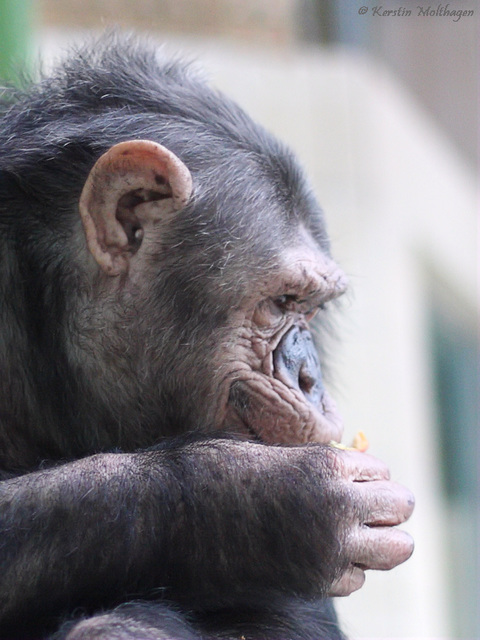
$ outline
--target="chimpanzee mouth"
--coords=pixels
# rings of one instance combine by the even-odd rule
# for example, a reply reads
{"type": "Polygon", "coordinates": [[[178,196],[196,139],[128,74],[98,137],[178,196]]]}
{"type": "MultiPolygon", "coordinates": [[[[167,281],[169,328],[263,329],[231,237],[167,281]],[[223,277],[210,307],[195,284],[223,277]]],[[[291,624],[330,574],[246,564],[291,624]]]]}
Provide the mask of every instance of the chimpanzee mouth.
{"type": "Polygon", "coordinates": [[[304,444],[308,442],[318,442],[327,443],[333,440],[340,440],[342,431],[331,401],[327,393],[324,394],[319,407],[306,400],[304,395],[283,384],[280,380],[273,378],[263,381],[260,375],[253,380],[237,381],[231,387],[224,426],[226,430],[251,440],[260,441],[270,444],[304,444]],[[258,392],[263,383],[266,387],[258,392]]]}
{"type": "Polygon", "coordinates": [[[340,441],[343,430],[342,422],[333,400],[324,388],[318,355],[308,328],[300,326],[292,326],[282,338],[273,354],[273,365],[272,376],[252,371],[243,378],[233,381],[229,393],[225,423],[225,428],[249,439],[262,441],[272,444],[302,444],[308,442],[328,443],[332,440],[340,441]]]}

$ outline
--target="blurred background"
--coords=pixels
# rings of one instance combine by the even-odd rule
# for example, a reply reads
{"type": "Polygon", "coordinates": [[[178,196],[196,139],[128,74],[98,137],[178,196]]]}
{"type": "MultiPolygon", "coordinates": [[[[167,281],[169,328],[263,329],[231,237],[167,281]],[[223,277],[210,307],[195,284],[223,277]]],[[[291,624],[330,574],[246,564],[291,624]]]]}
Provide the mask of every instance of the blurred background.
{"type": "Polygon", "coordinates": [[[413,559],[391,573],[369,573],[364,589],[337,603],[344,630],[353,638],[480,638],[479,539],[479,384],[478,121],[479,6],[475,0],[457,0],[445,3],[356,0],[69,0],[0,0],[0,78],[15,81],[15,69],[32,66],[40,57],[48,67],[73,43],[113,25],[145,33],[169,49],[199,60],[214,84],[229,94],[297,152],[326,211],[335,256],[349,274],[352,292],[339,319],[341,340],[334,351],[336,395],[345,418],[347,442],[358,429],[363,429],[371,442],[371,453],[389,462],[393,478],[413,489],[418,503],[407,528],[417,540],[413,559]]]}

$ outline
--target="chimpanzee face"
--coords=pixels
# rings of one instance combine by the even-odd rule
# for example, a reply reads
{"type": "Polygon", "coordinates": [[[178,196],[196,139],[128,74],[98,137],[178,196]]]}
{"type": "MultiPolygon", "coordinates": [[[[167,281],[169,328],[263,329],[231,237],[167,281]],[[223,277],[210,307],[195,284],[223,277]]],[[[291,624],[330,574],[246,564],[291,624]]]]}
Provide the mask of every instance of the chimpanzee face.
{"type": "Polygon", "coordinates": [[[272,443],[328,442],[341,439],[342,425],[333,401],[324,387],[319,359],[308,323],[324,309],[327,302],[340,295],[345,290],[346,282],[344,274],[322,250],[305,227],[298,227],[291,248],[283,253],[282,260],[261,294],[247,310],[238,313],[235,344],[229,356],[231,365],[224,377],[224,392],[219,397],[228,396],[223,420],[226,427],[235,426],[236,430],[272,443]]]}
{"type": "MultiPolygon", "coordinates": [[[[193,174],[175,154],[153,141],[127,141],[114,146],[96,162],[86,183],[79,204],[88,245],[111,288],[125,306],[150,305],[146,317],[154,317],[159,328],[157,344],[143,347],[145,352],[154,354],[150,360],[135,356],[144,366],[136,377],[148,379],[149,390],[153,388],[152,376],[161,379],[183,420],[189,428],[188,412],[209,429],[223,429],[271,443],[327,442],[341,439],[342,425],[333,402],[323,385],[319,359],[309,326],[311,319],[346,288],[345,276],[329,256],[319,208],[301,182],[280,177],[267,180],[260,172],[253,178],[252,162],[241,171],[237,165],[236,189],[213,202],[202,191],[199,173],[193,174]],[[176,326],[176,335],[163,340],[161,326],[176,326]],[[167,361],[179,363],[169,376],[164,373],[167,361]]],[[[142,322],[134,313],[130,344],[138,343],[142,322]]]]}

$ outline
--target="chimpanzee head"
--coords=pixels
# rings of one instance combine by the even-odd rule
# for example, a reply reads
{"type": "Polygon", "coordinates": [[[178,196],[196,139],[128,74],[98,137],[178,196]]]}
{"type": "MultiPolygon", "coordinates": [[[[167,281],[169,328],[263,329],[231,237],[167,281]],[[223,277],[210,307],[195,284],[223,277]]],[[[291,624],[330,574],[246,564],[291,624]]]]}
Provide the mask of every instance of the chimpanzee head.
{"type": "Polygon", "coordinates": [[[331,259],[322,213],[290,151],[257,125],[236,105],[212,89],[182,64],[158,62],[156,54],[107,40],[92,56],[78,55],[10,111],[37,142],[16,167],[12,149],[10,172],[35,204],[35,221],[49,237],[42,261],[57,264],[59,286],[70,290],[55,307],[56,339],[63,351],[55,366],[63,368],[89,412],[102,413],[111,442],[136,446],[158,440],[159,436],[194,429],[225,429],[269,442],[299,443],[340,439],[342,426],[331,398],[323,386],[319,358],[308,326],[316,314],[325,314],[325,305],[345,291],[345,276],[331,259]]]}

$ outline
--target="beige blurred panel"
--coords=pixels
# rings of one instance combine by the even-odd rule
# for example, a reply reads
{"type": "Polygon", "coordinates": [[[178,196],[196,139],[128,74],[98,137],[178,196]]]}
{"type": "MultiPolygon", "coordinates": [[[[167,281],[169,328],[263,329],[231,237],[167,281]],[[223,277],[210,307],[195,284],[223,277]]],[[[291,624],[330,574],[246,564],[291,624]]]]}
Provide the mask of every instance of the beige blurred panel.
{"type": "Polygon", "coordinates": [[[115,25],[130,29],[139,28],[166,32],[210,36],[219,36],[279,45],[294,41],[294,25],[293,14],[296,0],[100,0],[38,0],[39,14],[43,24],[51,26],[68,26],[78,28],[98,28],[102,25],[110,26],[115,25]]]}

